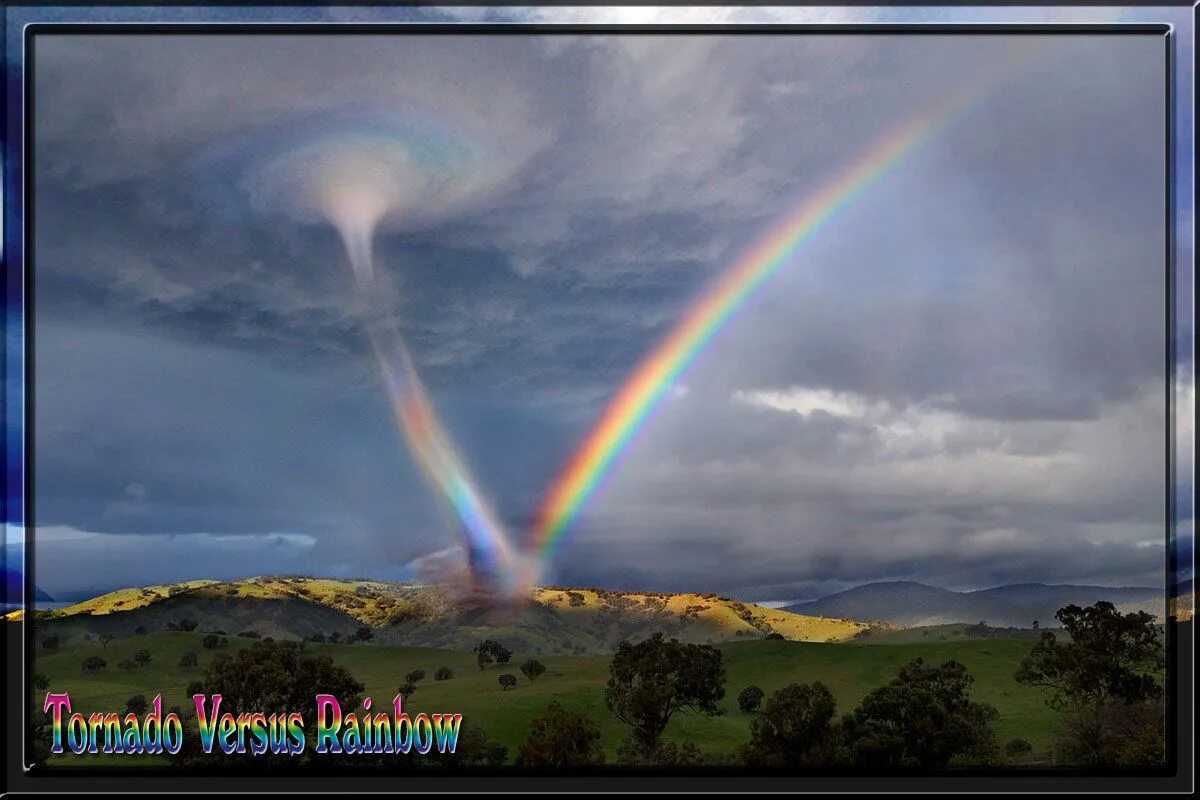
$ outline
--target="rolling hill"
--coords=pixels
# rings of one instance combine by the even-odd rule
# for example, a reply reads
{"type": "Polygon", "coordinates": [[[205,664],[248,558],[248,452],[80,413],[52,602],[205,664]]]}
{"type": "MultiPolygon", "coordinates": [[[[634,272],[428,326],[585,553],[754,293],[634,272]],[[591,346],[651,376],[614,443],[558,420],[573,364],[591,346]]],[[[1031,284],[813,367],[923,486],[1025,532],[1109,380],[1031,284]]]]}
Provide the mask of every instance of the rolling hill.
{"type": "Polygon", "coordinates": [[[529,604],[511,608],[464,604],[433,586],[365,580],[340,580],[292,576],[266,576],[232,581],[205,580],[120,590],[60,609],[38,612],[40,636],[55,632],[67,641],[94,641],[101,637],[122,638],[136,633],[169,630],[183,620],[194,620],[199,631],[221,631],[230,636],[245,631],[278,638],[304,638],[315,634],[349,636],[364,625],[370,629],[374,643],[469,650],[484,638],[496,639],[516,651],[542,654],[581,655],[611,652],[622,639],[637,640],[659,632],[690,642],[715,643],[762,638],[774,632],[789,640],[827,642],[848,640],[867,626],[857,621],[796,614],[709,594],[671,594],[549,587],[536,588],[529,604]]]}
{"type": "Polygon", "coordinates": [[[1123,611],[1144,610],[1162,617],[1164,607],[1163,590],[1143,587],[1109,587],[1070,585],[1016,584],[969,592],[959,592],[907,581],[866,584],[813,601],[784,607],[789,611],[800,614],[879,621],[908,626],[924,626],[985,621],[992,626],[1031,627],[1035,619],[1043,626],[1055,626],[1054,613],[1067,604],[1088,605],[1100,600],[1109,600],[1123,611]]]}

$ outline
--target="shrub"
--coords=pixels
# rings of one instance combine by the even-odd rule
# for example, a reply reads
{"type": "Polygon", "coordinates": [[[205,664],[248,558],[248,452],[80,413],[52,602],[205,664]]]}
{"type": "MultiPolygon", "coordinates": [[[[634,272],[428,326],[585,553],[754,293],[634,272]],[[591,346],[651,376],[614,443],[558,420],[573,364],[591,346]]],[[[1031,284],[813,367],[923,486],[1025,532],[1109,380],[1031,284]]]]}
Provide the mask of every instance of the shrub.
{"type": "Polygon", "coordinates": [[[138,666],[136,662],[131,659],[122,659],[117,662],[117,667],[124,672],[132,672],[136,670],[138,666]]]}
{"type": "Polygon", "coordinates": [[[405,675],[405,681],[414,684],[422,680],[426,677],[425,671],[421,669],[417,669],[409,672],[405,675]]]}
{"type": "Polygon", "coordinates": [[[80,663],[84,672],[97,672],[107,668],[107,662],[101,656],[89,656],[80,663]]]}
{"type": "Polygon", "coordinates": [[[441,681],[450,679],[454,677],[454,670],[447,666],[441,666],[435,671],[434,676],[435,681],[441,681]]]}
{"type": "Polygon", "coordinates": [[[147,649],[143,648],[136,651],[133,656],[133,660],[140,666],[144,666],[152,660],[151,652],[147,649]]]}
{"type": "Polygon", "coordinates": [[[737,699],[738,708],[744,712],[752,712],[759,708],[764,696],[764,692],[760,687],[752,685],[742,690],[737,699]]]}
{"type": "Polygon", "coordinates": [[[1004,749],[1006,755],[1012,758],[1018,758],[1028,756],[1032,751],[1032,746],[1028,741],[1018,738],[1013,738],[1006,743],[1004,749]]]}
{"type": "Polygon", "coordinates": [[[514,675],[506,673],[499,676],[498,681],[503,691],[505,691],[516,686],[518,682],[516,677],[514,675]]]}

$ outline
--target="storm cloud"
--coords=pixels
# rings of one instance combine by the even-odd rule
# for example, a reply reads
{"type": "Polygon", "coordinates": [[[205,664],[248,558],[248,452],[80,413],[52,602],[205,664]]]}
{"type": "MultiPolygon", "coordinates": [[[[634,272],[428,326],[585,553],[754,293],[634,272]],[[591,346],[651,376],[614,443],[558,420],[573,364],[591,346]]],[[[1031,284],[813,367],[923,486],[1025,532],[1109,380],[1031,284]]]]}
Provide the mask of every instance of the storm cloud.
{"type": "Polygon", "coordinates": [[[1158,36],[1039,36],[1014,67],[1014,37],[872,35],[219,36],[45,35],[36,47],[36,523],[57,533],[38,544],[38,583],[50,593],[100,588],[137,551],[192,565],[168,577],[220,577],[266,571],[402,576],[453,544],[448,522],[405,450],[374,372],[336,231],[297,201],[295,141],[318,129],[339,137],[396,125],[453,132],[470,156],[404,190],[403,210],[374,240],[381,279],[447,425],[511,529],[526,530],[547,487],[624,379],[710,282],[800,201],[851,165],[871,143],[965,84],[987,88],[835,219],[733,317],[638,436],[554,559],[548,578],[576,584],[734,592],[753,599],[801,597],[877,578],[908,578],[965,588],[1031,580],[1156,584],[1162,577],[1166,432],[1164,50],[1158,36]]]}

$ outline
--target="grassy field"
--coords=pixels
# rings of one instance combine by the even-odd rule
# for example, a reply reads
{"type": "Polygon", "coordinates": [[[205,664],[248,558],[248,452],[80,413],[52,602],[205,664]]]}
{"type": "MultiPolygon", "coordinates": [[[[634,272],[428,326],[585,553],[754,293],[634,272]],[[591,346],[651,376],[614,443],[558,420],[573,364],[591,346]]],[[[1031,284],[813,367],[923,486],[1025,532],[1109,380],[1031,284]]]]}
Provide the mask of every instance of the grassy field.
{"type": "MultiPolygon", "coordinates": [[[[790,683],[820,680],[829,686],[837,698],[839,713],[852,710],[867,692],[890,681],[904,663],[918,656],[936,664],[951,658],[964,663],[975,680],[974,698],[993,704],[1000,713],[996,731],[1001,742],[1018,736],[1031,742],[1036,754],[1047,752],[1057,715],[1044,706],[1042,692],[1016,684],[1011,675],[1032,644],[1019,638],[957,641],[927,641],[895,644],[819,643],[756,640],[721,644],[728,676],[723,716],[710,718],[679,714],[669,724],[667,739],[693,742],[704,752],[724,757],[747,740],[751,715],[737,711],[736,696],[745,687],[754,683],[769,693],[790,683]]],[[[531,683],[516,668],[525,656],[514,653],[511,665],[479,671],[470,653],[430,648],[378,645],[305,645],[312,652],[326,653],[361,681],[377,705],[389,702],[408,671],[423,668],[428,675],[405,708],[411,712],[460,712],[508,747],[511,759],[528,734],[531,720],[553,699],[588,715],[599,727],[610,760],[628,730],[604,707],[603,690],[608,674],[608,656],[542,656],[547,672],[531,683]],[[518,676],[517,688],[501,692],[497,677],[505,671],[518,676]],[[434,682],[434,670],[443,665],[455,670],[455,678],[434,682]]],[[[184,689],[216,654],[248,646],[252,640],[230,636],[228,649],[204,650],[200,633],[163,632],[112,641],[107,647],[90,644],[68,644],[55,651],[38,650],[34,670],[49,677],[54,691],[69,691],[75,711],[120,711],[129,695],[163,693],[165,706],[190,704],[184,689]],[[116,669],[116,664],[140,648],[151,650],[152,663],[130,674],[116,669]],[[101,655],[110,666],[99,674],[83,674],[79,663],[89,655],[101,655]],[[200,666],[191,670],[177,667],[181,654],[189,649],[198,653],[200,666]]],[[[299,709],[308,717],[316,708],[299,709]]]]}

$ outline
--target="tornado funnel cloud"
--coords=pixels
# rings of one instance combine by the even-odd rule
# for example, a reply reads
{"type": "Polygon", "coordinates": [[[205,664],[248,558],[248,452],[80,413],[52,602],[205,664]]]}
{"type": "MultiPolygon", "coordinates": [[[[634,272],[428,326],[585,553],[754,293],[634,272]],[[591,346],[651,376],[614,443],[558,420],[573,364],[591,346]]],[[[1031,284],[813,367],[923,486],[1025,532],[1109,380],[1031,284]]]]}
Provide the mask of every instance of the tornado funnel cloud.
{"type": "Polygon", "coordinates": [[[503,184],[509,172],[485,142],[454,125],[429,117],[413,107],[401,115],[346,113],[341,120],[312,120],[292,130],[273,131],[212,154],[213,173],[222,165],[237,169],[235,182],[254,211],[304,224],[329,224],[338,232],[353,274],[353,286],[364,329],[380,371],[400,433],[457,532],[466,553],[465,570],[474,595],[503,600],[519,598],[535,579],[534,562],[520,554],[441,423],[399,327],[388,286],[378,272],[374,249],[376,232],[383,229],[415,229],[487,198],[503,184]]]}
{"type": "Polygon", "coordinates": [[[395,315],[377,279],[373,251],[374,235],[380,220],[391,210],[388,196],[371,191],[371,187],[337,183],[322,198],[321,208],[339,233],[354,275],[354,285],[363,313],[364,324],[398,423],[412,454],[459,529],[466,549],[472,591],[480,596],[517,596],[527,585],[507,534],[442,426],[398,326],[395,315]]]}

